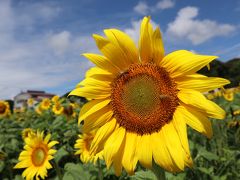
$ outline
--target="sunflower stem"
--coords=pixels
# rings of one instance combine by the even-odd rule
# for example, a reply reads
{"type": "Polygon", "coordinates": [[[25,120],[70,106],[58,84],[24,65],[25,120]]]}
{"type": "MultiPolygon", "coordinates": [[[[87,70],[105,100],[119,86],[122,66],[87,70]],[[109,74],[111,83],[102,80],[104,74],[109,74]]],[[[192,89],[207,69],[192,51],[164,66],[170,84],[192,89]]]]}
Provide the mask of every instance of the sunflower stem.
{"type": "Polygon", "coordinates": [[[97,161],[98,171],[99,180],[103,180],[103,174],[100,162],[99,158],[97,161]]]}
{"type": "Polygon", "coordinates": [[[155,176],[156,176],[157,180],[166,180],[165,171],[166,170],[164,170],[154,162],[153,163],[152,169],[151,169],[155,176]]]}
{"type": "Polygon", "coordinates": [[[59,180],[62,180],[62,176],[60,168],[57,162],[54,160],[53,162],[56,170],[57,176],[59,180]]]}

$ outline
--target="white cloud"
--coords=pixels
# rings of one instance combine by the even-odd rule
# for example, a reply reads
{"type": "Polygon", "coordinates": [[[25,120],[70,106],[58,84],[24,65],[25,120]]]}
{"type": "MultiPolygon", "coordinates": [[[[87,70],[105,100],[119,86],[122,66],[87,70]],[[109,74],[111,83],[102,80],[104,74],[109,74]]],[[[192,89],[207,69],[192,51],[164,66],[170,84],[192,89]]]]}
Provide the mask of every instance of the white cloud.
{"type": "Polygon", "coordinates": [[[161,10],[168,9],[174,7],[175,3],[174,1],[170,0],[161,0],[163,1],[159,1],[156,6],[158,10],[159,9],[163,9],[161,10]]]}
{"type": "MultiPolygon", "coordinates": [[[[134,41],[137,45],[139,39],[140,29],[139,31],[142,20],[140,19],[141,20],[133,21],[131,23],[131,27],[129,28],[124,29],[124,32],[128,34],[134,41]]],[[[151,19],[151,23],[154,29],[155,28],[159,25],[157,23],[152,20],[151,19]]]]}
{"type": "Polygon", "coordinates": [[[139,1],[137,5],[134,7],[134,11],[140,14],[144,15],[148,14],[149,10],[150,10],[148,5],[144,2],[139,1]]]}
{"type": "MultiPolygon", "coordinates": [[[[47,88],[53,88],[61,86],[72,81],[75,81],[84,76],[85,70],[91,66],[89,62],[80,56],[81,52],[88,51],[94,51],[94,42],[90,36],[79,36],[76,38],[71,32],[64,29],[58,33],[45,31],[40,33],[27,34],[27,38],[23,40],[19,37],[19,30],[24,31],[30,26],[36,28],[34,24],[37,24],[40,17],[42,19],[41,23],[45,23],[50,20],[45,18],[45,17],[38,15],[31,16],[32,13],[13,8],[10,1],[0,1],[0,35],[1,39],[0,44],[0,99],[6,99],[11,98],[22,90],[33,89],[43,90],[47,88]]],[[[49,12],[46,16],[54,18],[49,12]]],[[[70,91],[72,87],[67,87],[64,89],[70,91]]],[[[28,8],[22,7],[23,9],[28,8]]]]}
{"type": "Polygon", "coordinates": [[[153,5],[154,6],[150,6],[144,1],[139,1],[137,5],[133,8],[135,12],[137,12],[139,14],[143,15],[147,15],[151,13],[153,13],[159,10],[163,10],[168,9],[174,7],[175,3],[174,1],[170,0],[160,0],[162,1],[158,1],[157,4],[153,5]]]}
{"type": "Polygon", "coordinates": [[[69,47],[70,45],[70,40],[71,36],[70,32],[66,31],[64,31],[57,34],[54,34],[49,37],[49,43],[50,45],[54,50],[56,54],[60,55],[64,54],[69,47]]]}
{"type": "Polygon", "coordinates": [[[228,24],[222,24],[218,23],[215,21],[207,19],[202,20],[196,19],[198,15],[199,11],[197,7],[193,7],[189,6],[184,8],[183,8],[179,11],[177,16],[174,21],[169,23],[168,26],[167,33],[169,36],[174,38],[174,40],[181,40],[186,39],[190,41],[195,45],[200,44],[214,37],[219,36],[224,36],[228,35],[237,29],[236,28],[236,27],[232,25],[228,24]]]}

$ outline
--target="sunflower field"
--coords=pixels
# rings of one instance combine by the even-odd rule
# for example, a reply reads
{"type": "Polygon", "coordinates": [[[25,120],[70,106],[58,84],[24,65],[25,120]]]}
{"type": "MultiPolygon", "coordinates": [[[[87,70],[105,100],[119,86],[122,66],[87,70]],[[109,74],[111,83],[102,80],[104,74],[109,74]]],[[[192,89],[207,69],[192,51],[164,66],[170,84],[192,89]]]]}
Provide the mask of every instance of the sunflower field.
{"type": "MultiPolygon", "coordinates": [[[[50,162],[53,168],[49,169],[47,179],[79,180],[96,179],[156,179],[154,172],[146,169],[137,164],[137,169],[135,175],[129,176],[125,171],[117,178],[112,168],[108,169],[102,159],[98,160],[94,163],[83,163],[86,161],[80,158],[79,154],[76,153],[78,149],[74,146],[78,138],[78,135],[82,133],[81,126],[78,126],[77,120],[78,114],[84,102],[75,97],[69,98],[62,98],[55,100],[44,100],[42,104],[45,109],[40,108],[40,105],[23,109],[19,111],[11,112],[0,117],[0,179],[13,179],[18,180],[23,179],[21,175],[24,169],[14,169],[14,166],[19,162],[18,158],[24,146],[23,133],[27,129],[43,131],[45,135],[51,132],[51,139],[60,142],[53,147],[57,150],[53,158],[50,162]],[[56,105],[63,107],[58,113],[56,110],[56,105]]],[[[174,174],[170,173],[166,174],[167,179],[239,179],[240,165],[240,87],[234,89],[228,90],[224,93],[221,91],[205,94],[208,98],[213,100],[226,110],[227,114],[225,120],[211,120],[213,127],[213,138],[209,140],[188,127],[188,133],[190,149],[194,163],[193,169],[188,168],[183,172],[174,174]]]]}
{"type": "Polygon", "coordinates": [[[165,55],[162,36],[159,28],[154,29],[149,17],[144,17],[140,26],[139,46],[137,47],[132,39],[122,31],[115,29],[104,29],[105,37],[96,34],[92,35],[98,48],[102,54],[84,53],[85,57],[96,65],[87,71],[83,80],[69,93],[64,97],[55,96],[50,99],[44,98],[41,102],[28,98],[27,105],[15,110],[10,102],[0,100],[0,180],[40,179],[77,180],[147,179],[151,180],[178,179],[209,179],[224,180],[240,179],[240,86],[224,89],[225,86],[231,83],[228,79],[217,77],[210,77],[200,74],[200,70],[206,66],[210,71],[210,63],[219,57],[215,56],[197,54],[186,50],[178,50],[165,55]]]}

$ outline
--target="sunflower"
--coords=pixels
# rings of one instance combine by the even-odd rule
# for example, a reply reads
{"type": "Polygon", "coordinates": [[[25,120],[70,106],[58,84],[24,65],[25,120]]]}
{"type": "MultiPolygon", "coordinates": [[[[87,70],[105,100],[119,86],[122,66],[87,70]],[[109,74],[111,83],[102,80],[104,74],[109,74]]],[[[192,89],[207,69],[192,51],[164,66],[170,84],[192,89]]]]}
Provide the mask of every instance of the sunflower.
{"type": "Polygon", "coordinates": [[[51,101],[54,103],[59,102],[57,101],[61,98],[60,97],[56,95],[52,97],[51,101]]]}
{"type": "Polygon", "coordinates": [[[22,139],[25,140],[26,138],[35,136],[35,131],[33,129],[29,128],[25,128],[22,132],[22,139]]]}
{"type": "Polygon", "coordinates": [[[76,115],[75,108],[75,104],[71,103],[69,104],[68,105],[64,107],[64,109],[63,113],[68,117],[73,117],[73,119],[76,115]]]}
{"type": "Polygon", "coordinates": [[[234,92],[226,90],[224,91],[222,92],[224,93],[222,93],[225,100],[229,101],[233,101],[234,99],[234,92]]]}
{"type": "Polygon", "coordinates": [[[48,110],[49,109],[51,105],[51,101],[47,98],[45,98],[45,100],[44,98],[40,104],[41,109],[46,110],[48,110]]]}
{"type": "Polygon", "coordinates": [[[85,163],[90,162],[94,162],[95,164],[97,160],[102,158],[103,151],[99,152],[96,154],[90,154],[90,149],[91,143],[94,137],[94,135],[93,133],[89,133],[87,134],[79,135],[79,137],[76,142],[74,146],[77,150],[78,149],[75,154],[78,155],[79,153],[81,161],[85,163]]]}
{"type": "Polygon", "coordinates": [[[10,113],[10,107],[8,102],[4,101],[0,101],[0,117],[4,117],[9,115],[10,113]]]}
{"type": "Polygon", "coordinates": [[[61,102],[60,104],[57,100],[57,103],[56,101],[52,108],[52,110],[54,113],[54,114],[58,115],[63,114],[64,110],[64,108],[61,104],[61,102]]]}
{"type": "Polygon", "coordinates": [[[215,98],[214,94],[210,93],[209,93],[206,95],[207,99],[212,100],[215,98]]]}
{"type": "Polygon", "coordinates": [[[240,109],[236,110],[233,112],[233,116],[234,115],[237,116],[235,115],[240,115],[240,109]]]}
{"type": "Polygon", "coordinates": [[[164,51],[161,34],[159,28],[153,29],[149,17],[144,17],[141,24],[140,31],[139,49],[136,48],[134,43],[129,36],[123,32],[116,29],[109,29],[103,30],[107,38],[94,34],[93,36],[99,49],[103,55],[94,54],[88,53],[83,55],[97,66],[90,69],[86,74],[86,78],[78,84],[76,88],[69,94],[84,97],[91,100],[83,106],[80,112],[79,121],[84,120],[83,130],[86,134],[96,129],[96,134],[91,144],[90,153],[93,154],[103,149],[103,154],[107,167],[113,166],[117,175],[121,175],[122,167],[130,174],[133,174],[138,161],[143,166],[147,168],[152,168],[152,160],[166,170],[172,172],[178,172],[184,170],[185,166],[191,167],[192,163],[187,136],[187,124],[191,127],[209,138],[212,136],[212,127],[208,117],[220,119],[224,119],[225,113],[221,108],[211,101],[206,99],[202,92],[208,92],[229,83],[229,81],[221,78],[207,77],[196,72],[218,57],[214,56],[198,55],[186,50],[179,50],[171,53],[165,56],[164,51]]]}
{"type": "Polygon", "coordinates": [[[49,142],[51,136],[49,133],[45,138],[43,132],[41,132],[37,131],[37,132],[34,136],[30,136],[26,138],[25,139],[26,146],[25,144],[24,149],[21,153],[20,152],[19,159],[20,162],[16,164],[14,168],[26,168],[23,173],[22,176],[27,178],[25,179],[34,179],[35,175],[37,180],[39,177],[40,176],[44,180],[47,175],[47,169],[53,168],[52,167],[52,166],[49,162],[53,157],[53,156],[56,152],[56,150],[52,149],[53,146],[58,143],[57,141],[53,141],[49,142]]]}
{"type": "Polygon", "coordinates": [[[34,99],[33,98],[29,98],[27,101],[28,107],[32,107],[34,103],[34,99]]]}
{"type": "Polygon", "coordinates": [[[42,114],[44,110],[42,109],[40,104],[35,108],[35,112],[40,115],[42,114]]]}

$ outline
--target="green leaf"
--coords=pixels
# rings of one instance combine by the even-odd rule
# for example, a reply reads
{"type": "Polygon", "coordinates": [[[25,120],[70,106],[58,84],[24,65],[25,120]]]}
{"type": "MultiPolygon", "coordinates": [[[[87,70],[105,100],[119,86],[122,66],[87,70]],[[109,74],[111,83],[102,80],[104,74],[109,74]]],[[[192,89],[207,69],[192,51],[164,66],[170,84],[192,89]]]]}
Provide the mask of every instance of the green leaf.
{"type": "Polygon", "coordinates": [[[204,173],[210,175],[211,175],[213,171],[213,167],[208,168],[202,167],[200,167],[197,169],[204,173]]]}
{"type": "Polygon", "coordinates": [[[67,163],[66,165],[65,163],[64,170],[66,171],[63,177],[63,180],[89,180],[91,179],[91,175],[88,171],[84,170],[82,165],[78,164],[71,163],[67,163]]]}
{"type": "Polygon", "coordinates": [[[23,177],[20,175],[16,175],[14,179],[15,180],[23,180],[23,177]]]}
{"type": "Polygon", "coordinates": [[[5,165],[4,161],[0,161],[0,172],[2,172],[5,166],[5,165]]]}
{"type": "Polygon", "coordinates": [[[64,147],[61,147],[56,153],[54,156],[54,158],[56,162],[56,163],[60,163],[58,162],[62,159],[61,158],[69,154],[68,151],[66,151],[64,147]]]}
{"type": "Polygon", "coordinates": [[[141,170],[143,171],[139,171],[134,174],[136,175],[131,176],[130,179],[133,180],[157,180],[157,179],[153,172],[149,170],[145,171],[141,170]]]}
{"type": "Polygon", "coordinates": [[[219,158],[217,155],[211,152],[206,151],[205,149],[201,148],[200,152],[199,150],[199,155],[205,158],[210,161],[213,160],[218,160],[219,158]]]}

